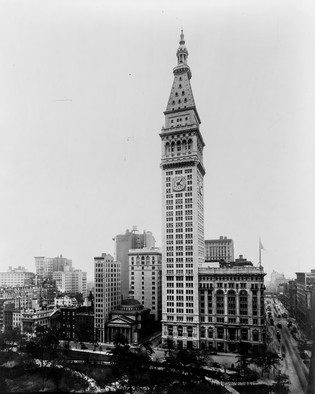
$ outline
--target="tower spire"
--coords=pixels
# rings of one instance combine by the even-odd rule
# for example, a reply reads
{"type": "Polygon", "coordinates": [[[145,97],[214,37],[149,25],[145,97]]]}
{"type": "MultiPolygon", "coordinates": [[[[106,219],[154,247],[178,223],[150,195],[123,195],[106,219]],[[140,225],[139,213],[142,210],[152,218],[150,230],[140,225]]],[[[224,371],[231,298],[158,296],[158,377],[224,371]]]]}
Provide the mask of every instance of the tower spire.
{"type": "Polygon", "coordinates": [[[179,43],[180,45],[184,45],[185,43],[183,29],[181,29],[180,39],[179,43]]]}
{"type": "Polygon", "coordinates": [[[187,49],[185,45],[185,41],[184,36],[183,29],[181,29],[180,39],[179,43],[180,45],[177,51],[178,65],[187,65],[188,50],[187,49]]]}

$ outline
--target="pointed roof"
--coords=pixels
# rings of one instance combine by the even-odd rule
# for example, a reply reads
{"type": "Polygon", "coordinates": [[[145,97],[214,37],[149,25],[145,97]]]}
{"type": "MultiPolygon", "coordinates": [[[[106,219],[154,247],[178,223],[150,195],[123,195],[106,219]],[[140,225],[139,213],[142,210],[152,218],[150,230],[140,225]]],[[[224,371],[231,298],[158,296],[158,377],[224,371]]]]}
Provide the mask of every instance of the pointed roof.
{"type": "Polygon", "coordinates": [[[183,73],[179,74],[174,74],[174,79],[169,98],[167,105],[166,111],[171,111],[188,108],[195,107],[195,103],[189,78],[188,72],[184,71],[183,73]]]}
{"type": "Polygon", "coordinates": [[[188,51],[185,45],[184,35],[183,30],[181,30],[180,39],[179,43],[180,45],[176,53],[178,61],[178,65],[173,69],[174,79],[167,105],[166,112],[182,110],[194,108],[200,121],[197,111],[190,82],[192,76],[190,68],[187,63],[188,51]]]}

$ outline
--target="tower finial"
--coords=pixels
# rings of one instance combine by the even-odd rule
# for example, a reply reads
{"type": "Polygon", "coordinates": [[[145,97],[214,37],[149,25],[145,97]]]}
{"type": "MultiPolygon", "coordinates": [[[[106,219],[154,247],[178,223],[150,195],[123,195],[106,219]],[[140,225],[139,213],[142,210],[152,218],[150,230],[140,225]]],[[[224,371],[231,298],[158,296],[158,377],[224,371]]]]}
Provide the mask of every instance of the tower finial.
{"type": "Polygon", "coordinates": [[[180,37],[180,42],[179,43],[180,45],[184,45],[185,43],[183,29],[182,27],[180,37]]]}

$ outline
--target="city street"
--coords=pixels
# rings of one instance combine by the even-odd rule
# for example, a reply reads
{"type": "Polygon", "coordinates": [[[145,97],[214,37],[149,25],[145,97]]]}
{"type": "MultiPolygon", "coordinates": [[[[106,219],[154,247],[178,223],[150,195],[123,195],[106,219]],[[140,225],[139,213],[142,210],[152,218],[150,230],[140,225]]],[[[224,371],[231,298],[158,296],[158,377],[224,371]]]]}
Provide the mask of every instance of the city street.
{"type": "Polygon", "coordinates": [[[290,391],[293,393],[305,393],[307,386],[308,370],[300,356],[296,340],[292,336],[288,327],[288,318],[279,317],[279,311],[283,313],[282,305],[278,302],[273,302],[273,311],[274,326],[270,326],[269,331],[271,334],[271,340],[269,344],[271,350],[275,351],[282,357],[281,366],[281,371],[289,376],[290,380],[290,391]],[[277,331],[279,334],[279,341],[277,338],[277,331]],[[281,328],[276,326],[281,323],[281,328]]]}

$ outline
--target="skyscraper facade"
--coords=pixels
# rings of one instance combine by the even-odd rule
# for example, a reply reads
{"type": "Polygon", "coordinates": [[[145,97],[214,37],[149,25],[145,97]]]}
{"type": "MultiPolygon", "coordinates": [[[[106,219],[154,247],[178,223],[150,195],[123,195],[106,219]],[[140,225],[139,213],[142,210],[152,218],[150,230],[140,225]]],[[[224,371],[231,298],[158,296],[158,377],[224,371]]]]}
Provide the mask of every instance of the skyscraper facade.
{"type": "Polygon", "coordinates": [[[115,257],[117,262],[118,260],[121,264],[121,288],[122,298],[124,299],[128,298],[129,292],[129,261],[128,256],[129,250],[139,249],[144,248],[150,248],[155,247],[155,239],[150,231],[143,231],[143,233],[138,233],[137,227],[134,225],[132,231],[126,230],[125,234],[120,234],[116,236],[113,240],[115,241],[115,257]]]}
{"type": "Polygon", "coordinates": [[[99,257],[94,257],[95,277],[95,298],[94,321],[95,339],[100,342],[106,342],[106,324],[109,319],[109,313],[119,305],[121,301],[121,287],[120,262],[115,261],[111,255],[104,253],[99,257]]]}
{"type": "Polygon", "coordinates": [[[190,83],[192,75],[190,68],[187,63],[188,51],[185,45],[184,35],[182,31],[177,52],[177,66],[173,69],[174,79],[165,114],[165,124],[162,128],[161,133],[162,205],[162,294],[162,343],[170,346],[174,345],[178,347],[193,348],[199,347],[199,316],[198,293],[198,265],[204,261],[204,217],[203,180],[205,173],[203,162],[203,154],[204,142],[199,128],[201,123],[195,103],[190,83]],[[179,326],[181,329],[180,336],[178,330],[179,326]]]}
{"type": "Polygon", "coordinates": [[[219,239],[205,240],[205,257],[206,261],[218,261],[223,260],[228,263],[234,261],[234,247],[233,240],[229,239],[225,236],[220,236],[219,239]]]}
{"type": "Polygon", "coordinates": [[[135,299],[141,302],[144,307],[150,309],[152,315],[154,315],[156,321],[161,321],[162,303],[162,294],[161,271],[161,252],[159,248],[144,248],[140,249],[129,250],[129,281],[130,285],[129,287],[133,294],[135,299]]]}
{"type": "Polygon", "coordinates": [[[36,274],[45,277],[52,278],[53,276],[53,272],[60,271],[64,271],[71,270],[72,268],[72,260],[65,258],[61,255],[58,257],[52,258],[48,258],[43,256],[35,257],[36,274]]]}

